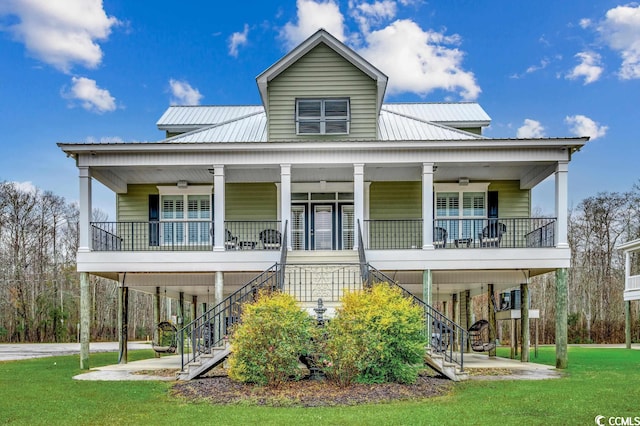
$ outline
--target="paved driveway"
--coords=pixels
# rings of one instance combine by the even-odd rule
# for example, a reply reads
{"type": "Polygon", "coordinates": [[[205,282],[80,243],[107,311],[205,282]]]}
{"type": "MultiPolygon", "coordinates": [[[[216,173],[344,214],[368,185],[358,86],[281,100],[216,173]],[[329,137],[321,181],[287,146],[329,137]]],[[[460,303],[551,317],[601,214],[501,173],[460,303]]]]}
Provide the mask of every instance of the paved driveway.
{"type": "MultiPolygon", "coordinates": [[[[0,344],[0,361],[21,360],[26,359],[53,356],[80,354],[80,343],[39,343],[35,344],[29,343],[24,344],[0,344]]],[[[118,342],[91,342],[90,347],[90,353],[105,352],[118,352],[118,342]]],[[[151,349],[151,344],[144,342],[129,342],[128,347],[129,350],[143,349],[151,349]]]]}

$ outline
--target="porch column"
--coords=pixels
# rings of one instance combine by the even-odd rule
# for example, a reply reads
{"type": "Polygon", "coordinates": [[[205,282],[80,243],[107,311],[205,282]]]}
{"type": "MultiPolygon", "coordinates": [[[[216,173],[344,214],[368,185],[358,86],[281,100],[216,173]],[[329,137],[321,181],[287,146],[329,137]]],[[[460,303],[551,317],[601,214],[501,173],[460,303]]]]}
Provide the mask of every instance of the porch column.
{"type": "Polygon", "coordinates": [[[222,302],[223,300],[224,277],[223,272],[219,271],[215,271],[215,281],[214,298],[214,302],[213,306],[216,306],[222,302]]]}
{"type": "MultiPolygon", "coordinates": [[[[472,320],[472,309],[471,302],[470,289],[460,293],[461,298],[460,303],[461,303],[460,312],[460,325],[466,330],[468,330],[471,324],[472,320]]],[[[467,340],[466,345],[465,352],[470,352],[470,342],[471,341],[467,340]]]]}
{"type": "Polygon", "coordinates": [[[528,283],[521,283],[520,288],[520,293],[521,303],[520,302],[521,311],[521,362],[529,362],[530,333],[529,314],[529,294],[528,283]]]}
{"type": "Polygon", "coordinates": [[[213,251],[224,251],[225,247],[224,243],[225,239],[225,180],[224,165],[216,165],[213,167],[214,181],[214,244],[213,251]]]}
{"type": "Polygon", "coordinates": [[[120,329],[119,338],[119,355],[118,364],[127,364],[128,360],[128,298],[128,289],[123,283],[118,286],[119,299],[118,300],[119,308],[118,313],[119,331],[120,329]]]}
{"type": "MultiPolygon", "coordinates": [[[[496,342],[496,336],[497,324],[495,312],[494,284],[488,284],[487,296],[488,298],[488,311],[489,333],[489,338],[490,342],[496,342]]],[[[496,357],[496,348],[492,348],[488,354],[490,358],[496,357]]]]}
{"type": "Polygon", "coordinates": [[[556,215],[557,219],[556,226],[556,246],[559,248],[569,248],[568,241],[568,161],[562,161],[558,163],[555,174],[555,195],[556,215]]]}
{"type": "Polygon", "coordinates": [[[423,240],[423,249],[434,249],[433,242],[433,181],[433,163],[423,163],[422,184],[422,212],[423,224],[422,228],[423,240]]]}
{"type": "MultiPolygon", "coordinates": [[[[451,297],[452,297],[452,303],[451,301],[452,310],[452,314],[451,319],[457,324],[459,324],[458,313],[458,294],[454,293],[453,293],[451,297]]],[[[459,350],[458,345],[458,341],[456,338],[453,343],[454,345],[453,350],[455,351],[459,350]]]]}
{"type": "Polygon", "coordinates": [[[89,167],[79,167],[80,200],[79,203],[79,243],[78,252],[87,252],[91,251],[90,223],[92,214],[92,180],[89,167]]]}
{"type": "MultiPolygon", "coordinates": [[[[625,300],[625,341],[627,349],[631,349],[631,300],[625,300]]],[[[624,289],[625,291],[630,288],[629,279],[631,275],[631,251],[625,251],[625,284],[624,289]]]]}
{"type": "MultiPolygon", "coordinates": [[[[160,287],[156,287],[156,290],[154,296],[154,307],[153,311],[154,319],[154,335],[155,333],[155,328],[160,322],[160,306],[161,308],[160,301],[160,287]]],[[[154,351],[154,354],[155,358],[160,358],[160,354],[159,353],[154,351]]]]}
{"type": "Polygon", "coordinates": [[[631,300],[626,300],[625,303],[625,339],[626,347],[627,349],[631,349],[631,322],[632,324],[631,317],[631,300]]]}
{"type": "Polygon", "coordinates": [[[364,163],[358,163],[353,165],[354,169],[354,240],[353,249],[358,251],[359,245],[358,223],[359,222],[364,234],[364,194],[365,190],[364,183],[364,163]]]}
{"type": "Polygon", "coordinates": [[[90,299],[90,280],[89,273],[85,272],[81,272],[80,275],[80,369],[89,369],[89,363],[90,317],[90,310],[91,306],[90,299]]]}
{"type": "Polygon", "coordinates": [[[196,319],[197,315],[197,304],[198,306],[197,299],[197,295],[192,295],[191,312],[191,316],[190,321],[192,321],[196,319]]]}
{"type": "Polygon", "coordinates": [[[567,268],[558,268],[555,275],[556,281],[556,328],[555,332],[556,336],[556,368],[563,369],[567,368],[568,364],[567,342],[568,338],[567,329],[568,305],[567,268]]]}
{"type": "MultiPolygon", "coordinates": [[[[423,270],[423,302],[432,307],[432,274],[431,270],[427,269],[428,270],[423,270]]],[[[427,321],[427,336],[431,336],[432,331],[431,330],[432,326],[431,321],[427,321]]]]}
{"type": "Polygon", "coordinates": [[[287,230],[287,251],[291,251],[292,248],[291,243],[291,226],[292,228],[291,219],[291,164],[281,164],[281,174],[280,197],[280,205],[281,223],[282,231],[284,232],[285,223],[288,223],[287,230]]]}

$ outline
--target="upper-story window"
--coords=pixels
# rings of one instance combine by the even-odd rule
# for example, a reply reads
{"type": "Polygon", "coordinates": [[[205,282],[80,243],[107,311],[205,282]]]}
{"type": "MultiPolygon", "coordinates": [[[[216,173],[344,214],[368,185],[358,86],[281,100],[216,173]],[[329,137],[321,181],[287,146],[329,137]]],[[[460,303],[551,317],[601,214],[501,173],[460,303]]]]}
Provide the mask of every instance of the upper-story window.
{"type": "Polygon", "coordinates": [[[297,134],[349,134],[350,112],[350,105],[348,97],[338,99],[296,99],[296,128],[297,134]]]}

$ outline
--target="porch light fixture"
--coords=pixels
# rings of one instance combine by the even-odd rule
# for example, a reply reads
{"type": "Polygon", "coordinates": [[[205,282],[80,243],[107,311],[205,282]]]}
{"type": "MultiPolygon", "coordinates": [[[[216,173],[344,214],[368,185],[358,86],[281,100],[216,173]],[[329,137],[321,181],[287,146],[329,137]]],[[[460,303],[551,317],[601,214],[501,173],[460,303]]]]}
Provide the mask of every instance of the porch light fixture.
{"type": "Polygon", "coordinates": [[[179,180],[177,183],[177,187],[183,189],[188,187],[188,182],[185,180],[179,180]]]}
{"type": "Polygon", "coordinates": [[[458,182],[460,186],[467,186],[469,183],[469,179],[465,177],[461,177],[458,182]]]}

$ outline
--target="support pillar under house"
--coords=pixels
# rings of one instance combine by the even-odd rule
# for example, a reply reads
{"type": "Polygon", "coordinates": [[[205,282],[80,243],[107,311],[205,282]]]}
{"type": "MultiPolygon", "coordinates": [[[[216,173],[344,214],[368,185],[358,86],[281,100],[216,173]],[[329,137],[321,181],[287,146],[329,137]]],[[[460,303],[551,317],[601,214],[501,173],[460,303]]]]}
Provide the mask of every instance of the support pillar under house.
{"type": "Polygon", "coordinates": [[[126,364],[128,361],[128,288],[121,284],[118,289],[119,295],[118,302],[119,306],[118,315],[120,333],[119,334],[119,355],[118,364],[126,364]]]}
{"type": "MultiPolygon", "coordinates": [[[[153,312],[154,316],[154,325],[157,326],[160,322],[160,309],[161,307],[160,302],[160,287],[156,287],[156,290],[154,296],[154,308],[153,312]]],[[[154,351],[154,354],[155,358],[160,358],[160,354],[159,353],[154,351]]]]}
{"type": "MultiPolygon", "coordinates": [[[[489,333],[489,338],[490,342],[496,342],[496,336],[497,324],[495,312],[494,284],[488,284],[487,296],[488,300],[488,311],[489,333]]],[[[491,359],[496,356],[496,347],[490,350],[488,354],[491,359]]]]}
{"type": "Polygon", "coordinates": [[[521,283],[520,288],[520,293],[521,303],[520,302],[521,311],[521,362],[529,362],[530,333],[529,316],[529,289],[527,283],[521,283]]]}
{"type": "Polygon", "coordinates": [[[568,336],[567,329],[568,307],[567,268],[560,268],[556,270],[556,315],[556,368],[562,369],[566,369],[568,365],[568,357],[567,346],[568,336]]]}
{"type": "Polygon", "coordinates": [[[89,360],[90,320],[90,280],[89,273],[83,271],[80,275],[80,369],[89,369],[89,360]]]}

